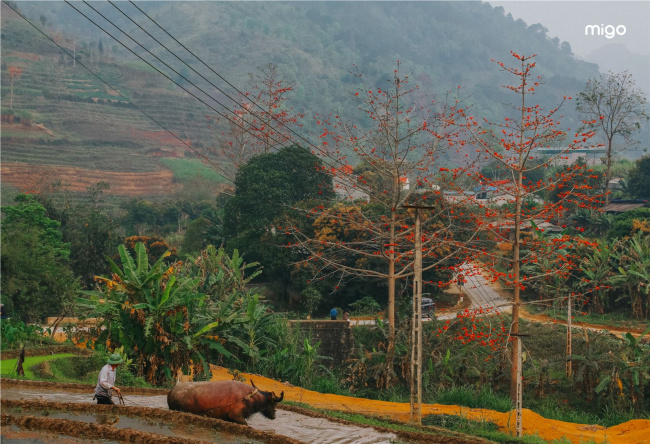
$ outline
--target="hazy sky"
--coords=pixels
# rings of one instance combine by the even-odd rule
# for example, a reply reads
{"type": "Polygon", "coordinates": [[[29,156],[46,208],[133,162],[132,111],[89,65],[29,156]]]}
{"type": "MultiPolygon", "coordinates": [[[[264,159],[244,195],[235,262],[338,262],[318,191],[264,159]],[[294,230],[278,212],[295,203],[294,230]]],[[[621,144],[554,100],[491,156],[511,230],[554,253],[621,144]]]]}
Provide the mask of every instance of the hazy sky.
{"type": "MultiPolygon", "coordinates": [[[[586,58],[591,52],[608,44],[624,44],[631,53],[650,55],[650,0],[624,1],[610,1],[588,0],[583,1],[525,0],[506,0],[504,1],[487,1],[493,6],[501,6],[516,19],[522,18],[528,25],[540,23],[548,29],[548,34],[552,37],[557,37],[562,41],[569,42],[574,53],[581,58],[586,58]],[[585,35],[585,29],[586,25],[610,25],[617,27],[621,25],[625,27],[625,34],[608,38],[603,35],[585,35]]],[[[619,31],[623,31],[623,27],[618,27],[619,31]]]]}

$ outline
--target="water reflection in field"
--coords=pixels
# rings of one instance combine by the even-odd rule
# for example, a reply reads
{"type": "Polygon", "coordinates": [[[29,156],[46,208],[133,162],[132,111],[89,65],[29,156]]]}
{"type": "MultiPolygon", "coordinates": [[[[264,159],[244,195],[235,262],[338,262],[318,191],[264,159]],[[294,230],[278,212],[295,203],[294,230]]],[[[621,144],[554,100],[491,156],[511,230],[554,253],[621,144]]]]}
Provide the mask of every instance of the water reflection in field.
{"type": "MultiPolygon", "coordinates": [[[[397,439],[394,434],[378,432],[374,429],[342,424],[322,418],[315,418],[297,413],[277,409],[276,420],[270,420],[259,414],[255,414],[248,419],[248,423],[252,428],[262,431],[271,431],[307,443],[319,444],[340,443],[357,443],[361,444],[380,443],[389,443],[397,439]]],[[[49,390],[42,387],[7,387],[2,389],[2,398],[9,399],[40,400],[54,402],[93,403],[93,393],[79,393],[49,390]]],[[[113,422],[115,426],[121,428],[126,427],[136,430],[173,436],[179,433],[166,426],[162,428],[158,425],[147,424],[146,421],[126,417],[114,418],[97,418],[103,415],[89,415],[85,416],[73,415],[75,420],[89,422],[109,424],[113,422]]],[[[167,409],[166,395],[124,395],[126,406],[149,407],[167,409]]],[[[196,439],[209,440],[205,435],[200,437],[192,436],[196,439]]],[[[53,413],[51,417],[57,415],[53,413]]],[[[62,415],[72,415],[66,413],[62,415]]]]}

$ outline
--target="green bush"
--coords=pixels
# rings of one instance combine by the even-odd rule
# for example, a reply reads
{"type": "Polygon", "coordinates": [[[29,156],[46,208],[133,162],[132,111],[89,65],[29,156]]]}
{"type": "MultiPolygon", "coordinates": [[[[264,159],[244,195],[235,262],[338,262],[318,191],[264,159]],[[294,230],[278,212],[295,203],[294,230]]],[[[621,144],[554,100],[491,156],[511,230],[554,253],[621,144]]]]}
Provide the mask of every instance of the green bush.
{"type": "Polygon", "coordinates": [[[324,393],[339,394],[346,395],[341,388],[339,378],[331,373],[327,375],[320,377],[315,377],[310,386],[309,389],[320,393],[324,393]]]}
{"type": "Polygon", "coordinates": [[[26,346],[32,344],[36,344],[43,345],[43,343],[49,343],[54,342],[43,336],[43,331],[41,327],[34,325],[29,325],[19,320],[5,319],[0,322],[1,347],[3,350],[10,349],[18,349],[22,344],[26,346]]]}
{"type": "Polygon", "coordinates": [[[633,220],[650,220],[650,208],[639,208],[621,214],[616,216],[612,227],[608,234],[608,238],[613,239],[624,237],[632,234],[633,220]]]}
{"type": "Polygon", "coordinates": [[[371,297],[367,296],[360,299],[355,302],[349,304],[350,307],[354,315],[362,316],[365,315],[376,315],[379,310],[380,312],[381,306],[371,297]]]}
{"type": "Polygon", "coordinates": [[[65,380],[69,380],[82,381],[88,383],[95,383],[100,370],[106,363],[106,359],[104,355],[98,353],[86,358],[75,357],[56,360],[50,363],[50,367],[54,375],[65,380]]]}
{"type": "Polygon", "coordinates": [[[483,387],[480,389],[475,389],[465,386],[456,386],[440,391],[435,397],[435,403],[447,405],[459,405],[474,408],[484,408],[501,412],[505,412],[510,411],[513,407],[510,400],[507,396],[494,393],[490,387],[483,387]]]}
{"type": "MultiPolygon", "coordinates": [[[[51,378],[61,380],[87,383],[88,384],[96,384],[99,373],[102,368],[106,363],[107,358],[107,354],[101,353],[96,353],[88,357],[82,358],[76,357],[60,359],[48,363],[51,374],[51,378]]],[[[142,377],[137,377],[127,368],[121,366],[117,369],[116,376],[116,386],[143,387],[150,387],[142,377]]]]}

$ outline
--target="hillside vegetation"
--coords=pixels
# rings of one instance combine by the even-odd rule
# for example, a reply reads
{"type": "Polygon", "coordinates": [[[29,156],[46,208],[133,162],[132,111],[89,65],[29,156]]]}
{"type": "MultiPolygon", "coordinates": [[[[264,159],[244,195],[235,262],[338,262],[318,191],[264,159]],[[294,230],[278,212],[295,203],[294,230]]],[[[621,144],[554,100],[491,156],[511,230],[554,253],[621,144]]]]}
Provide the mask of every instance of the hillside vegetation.
{"type": "MultiPolygon", "coordinates": [[[[398,59],[427,99],[443,100],[447,90],[458,90],[475,112],[487,118],[503,114],[508,99],[495,86],[503,84],[502,74],[491,61],[511,52],[537,53],[546,86],[541,104],[554,103],[563,96],[576,94],[589,78],[597,74],[597,66],[573,59],[569,45],[547,35],[542,25],[528,25],[483,2],[319,2],[307,3],[255,2],[145,2],[140,7],[240,90],[248,91],[248,74],[269,63],[277,64],[279,72],[294,85],[288,105],[305,115],[300,132],[311,139],[312,115],[332,112],[353,118],[357,111],[350,97],[359,82],[349,71],[357,68],[363,72],[369,85],[384,85],[398,59]]],[[[11,128],[3,124],[2,143],[3,173],[11,173],[12,164],[55,165],[95,171],[87,180],[103,180],[102,171],[134,173],[159,171],[170,167],[159,158],[195,157],[193,150],[212,144],[212,134],[204,116],[216,114],[121,47],[66,4],[51,2],[18,3],[19,10],[68,51],[75,49],[78,58],[118,91],[114,91],[66,55],[3,4],[2,9],[2,85],[3,115],[13,114],[23,125],[11,128]],[[21,67],[21,75],[13,79],[13,110],[8,110],[11,85],[9,67],[21,67]],[[192,147],[183,144],[146,116],[144,111],[192,147]],[[25,124],[40,124],[48,131],[36,131],[25,124]]],[[[158,55],[177,71],[208,90],[224,104],[230,103],[223,97],[156,44],[107,3],[94,6],[158,55]]],[[[129,3],[118,6],[149,30],[187,61],[191,57],[158,29],[129,3]]],[[[218,86],[231,93],[227,85],[195,61],[190,63],[218,86]]],[[[76,5],[104,26],[106,22],[83,4],[76,5]]],[[[222,109],[214,101],[206,100],[213,108],[222,109]]],[[[187,83],[172,72],[169,76],[187,83]]],[[[574,110],[566,108],[570,120],[574,110]]],[[[26,184],[15,182],[19,189],[26,184]]]]}

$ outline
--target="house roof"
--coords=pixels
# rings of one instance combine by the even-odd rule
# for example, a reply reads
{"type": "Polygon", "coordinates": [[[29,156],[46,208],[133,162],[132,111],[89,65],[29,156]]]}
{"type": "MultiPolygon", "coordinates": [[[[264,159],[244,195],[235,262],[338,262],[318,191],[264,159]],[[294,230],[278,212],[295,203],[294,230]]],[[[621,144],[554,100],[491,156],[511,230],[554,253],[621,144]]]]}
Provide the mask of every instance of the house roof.
{"type": "MultiPolygon", "coordinates": [[[[542,220],[536,220],[535,223],[538,229],[545,231],[556,232],[561,232],[562,228],[556,225],[546,221],[542,220]]],[[[514,222],[510,221],[502,221],[499,228],[504,229],[513,229],[515,226],[514,222]]],[[[530,221],[524,221],[520,223],[521,230],[529,230],[533,227],[530,221]]]]}
{"type": "Polygon", "coordinates": [[[636,200],[613,200],[607,205],[602,210],[609,213],[621,213],[639,208],[647,206],[648,200],[634,199],[636,200]]]}

